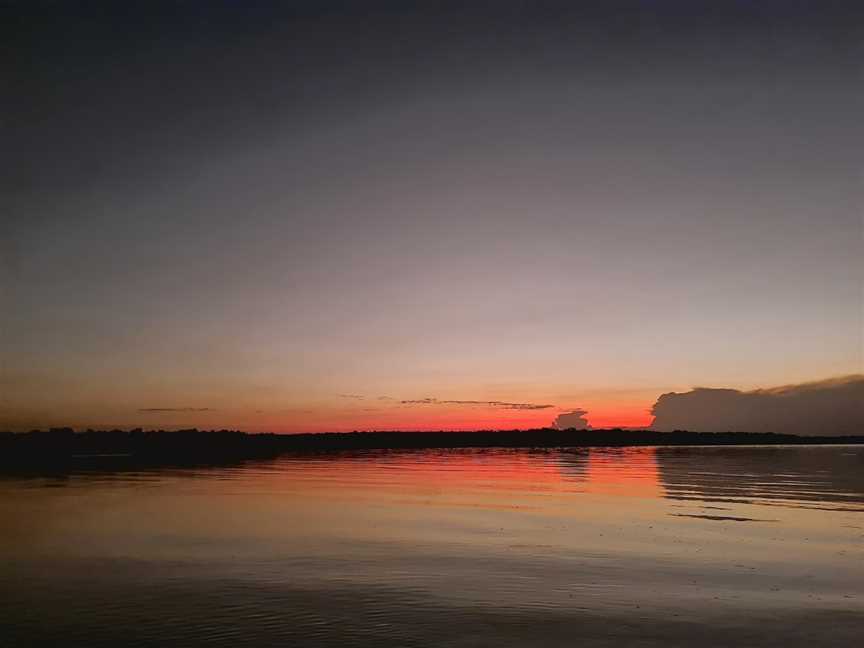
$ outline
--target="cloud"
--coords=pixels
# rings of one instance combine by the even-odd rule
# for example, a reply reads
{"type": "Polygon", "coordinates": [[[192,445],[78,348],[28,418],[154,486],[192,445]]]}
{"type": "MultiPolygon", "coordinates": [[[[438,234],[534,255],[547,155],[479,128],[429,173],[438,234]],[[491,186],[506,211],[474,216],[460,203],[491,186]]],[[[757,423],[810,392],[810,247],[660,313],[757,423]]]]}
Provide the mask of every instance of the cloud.
{"type": "Polygon", "coordinates": [[[365,396],[361,395],[353,394],[338,394],[336,395],[340,398],[348,399],[361,400],[365,399],[365,396]]]}
{"type": "Polygon", "coordinates": [[[440,400],[436,398],[423,398],[425,399],[407,400],[401,400],[399,404],[436,405],[450,405],[481,406],[514,410],[538,410],[547,409],[555,407],[554,405],[525,403],[514,403],[497,401],[457,400],[440,400]]]}
{"type": "Polygon", "coordinates": [[[668,393],[660,396],[651,411],[655,418],[651,428],[664,431],[679,429],[695,431],[743,431],[789,433],[822,436],[864,434],[864,375],[853,375],[828,380],[745,392],[733,389],[696,388],[686,393],[668,393]]]}
{"type": "Polygon", "coordinates": [[[141,408],[137,411],[147,413],[161,413],[184,412],[203,412],[214,411],[214,409],[208,407],[198,408],[192,407],[170,408],[163,408],[156,407],[152,408],[141,408]]]}
{"type": "Polygon", "coordinates": [[[569,429],[589,429],[590,425],[584,416],[588,411],[576,408],[577,409],[559,414],[553,423],[553,427],[560,430],[569,429]]]}

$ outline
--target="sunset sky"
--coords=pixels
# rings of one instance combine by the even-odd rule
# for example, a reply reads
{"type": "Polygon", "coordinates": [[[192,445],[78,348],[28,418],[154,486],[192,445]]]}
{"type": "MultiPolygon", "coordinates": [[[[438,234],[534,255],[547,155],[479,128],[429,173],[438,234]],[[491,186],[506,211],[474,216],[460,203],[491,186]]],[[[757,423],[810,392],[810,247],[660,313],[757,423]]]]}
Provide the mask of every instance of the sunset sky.
{"type": "Polygon", "coordinates": [[[861,10],[852,2],[567,2],[410,3],[290,2],[280,4],[222,2],[146,3],[144,9],[48,11],[40,1],[6,12],[2,37],[9,47],[2,112],[3,165],[0,231],[0,429],[43,427],[225,427],[278,432],[404,429],[522,428],[550,425],[559,413],[581,408],[593,427],[649,425],[651,407],[661,393],[700,386],[752,389],[862,373],[861,10]]]}

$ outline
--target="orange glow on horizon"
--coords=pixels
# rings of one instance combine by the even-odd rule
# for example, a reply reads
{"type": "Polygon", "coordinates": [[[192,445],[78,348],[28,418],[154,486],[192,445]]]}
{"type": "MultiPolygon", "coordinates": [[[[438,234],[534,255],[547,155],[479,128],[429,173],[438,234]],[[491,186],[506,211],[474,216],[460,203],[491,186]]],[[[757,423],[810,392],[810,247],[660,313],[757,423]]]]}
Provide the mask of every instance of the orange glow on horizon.
{"type": "Polygon", "coordinates": [[[650,426],[654,418],[650,411],[650,407],[643,404],[631,406],[590,410],[586,417],[593,428],[600,429],[620,427],[625,428],[638,428],[650,426]]]}
{"type": "Polygon", "coordinates": [[[586,410],[585,418],[593,429],[624,428],[643,428],[651,425],[652,417],[649,411],[654,395],[636,394],[592,394],[591,398],[574,397],[556,398],[549,389],[546,394],[512,392],[499,400],[415,402],[404,402],[395,398],[359,397],[355,400],[340,399],[330,396],[303,402],[255,402],[238,397],[236,404],[218,408],[182,408],[169,401],[164,409],[149,410],[115,407],[101,413],[82,407],[68,415],[58,411],[45,414],[35,412],[5,424],[10,429],[24,431],[29,429],[68,426],[78,429],[130,429],[135,428],[172,430],[194,428],[203,429],[236,429],[254,433],[268,432],[284,434],[365,431],[454,431],[536,429],[553,427],[558,416],[578,408],[586,410]],[[559,405],[543,407],[531,403],[555,403],[559,405]]]}
{"type": "MultiPolygon", "coordinates": [[[[249,431],[266,431],[282,433],[373,431],[459,431],[533,429],[553,427],[556,418],[565,408],[554,408],[535,410],[492,410],[485,408],[470,409],[455,407],[437,407],[415,406],[409,408],[401,407],[383,408],[379,411],[369,412],[358,409],[332,411],[324,410],[293,416],[288,421],[283,417],[258,417],[254,420],[248,420],[243,428],[249,431]]],[[[641,404],[590,409],[585,417],[593,429],[626,428],[642,428],[650,426],[653,420],[648,406],[641,404]]]]}

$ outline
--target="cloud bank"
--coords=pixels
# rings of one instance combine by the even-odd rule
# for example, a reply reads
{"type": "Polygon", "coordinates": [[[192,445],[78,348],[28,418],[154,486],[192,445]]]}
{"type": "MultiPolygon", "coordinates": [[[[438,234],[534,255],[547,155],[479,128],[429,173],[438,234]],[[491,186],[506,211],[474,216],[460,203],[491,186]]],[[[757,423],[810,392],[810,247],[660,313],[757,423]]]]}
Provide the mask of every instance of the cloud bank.
{"type": "Polygon", "coordinates": [[[864,375],[852,375],[823,381],[743,392],[735,389],[696,388],[686,393],[668,393],[660,396],[651,411],[655,418],[651,428],[655,430],[668,431],[678,429],[694,431],[739,431],[789,433],[822,436],[864,434],[864,375]]]}
{"type": "Polygon", "coordinates": [[[584,415],[588,413],[586,410],[578,409],[573,410],[573,411],[562,413],[557,417],[553,423],[553,427],[560,430],[571,429],[589,429],[590,425],[584,415]]]}

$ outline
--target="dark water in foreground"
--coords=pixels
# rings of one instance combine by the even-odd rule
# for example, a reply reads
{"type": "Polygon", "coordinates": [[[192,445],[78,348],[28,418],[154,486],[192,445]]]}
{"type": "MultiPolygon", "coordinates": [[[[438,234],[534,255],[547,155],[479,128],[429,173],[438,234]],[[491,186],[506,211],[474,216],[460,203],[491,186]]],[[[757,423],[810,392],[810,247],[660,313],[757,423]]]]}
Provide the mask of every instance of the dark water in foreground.
{"type": "Polygon", "coordinates": [[[857,646],[864,635],[864,446],[833,447],[731,447],[602,449],[536,452],[522,450],[379,452],[311,458],[288,458],[227,468],[135,472],[85,471],[56,477],[0,478],[0,646],[56,645],[217,646],[273,645],[298,646],[857,646]]]}

